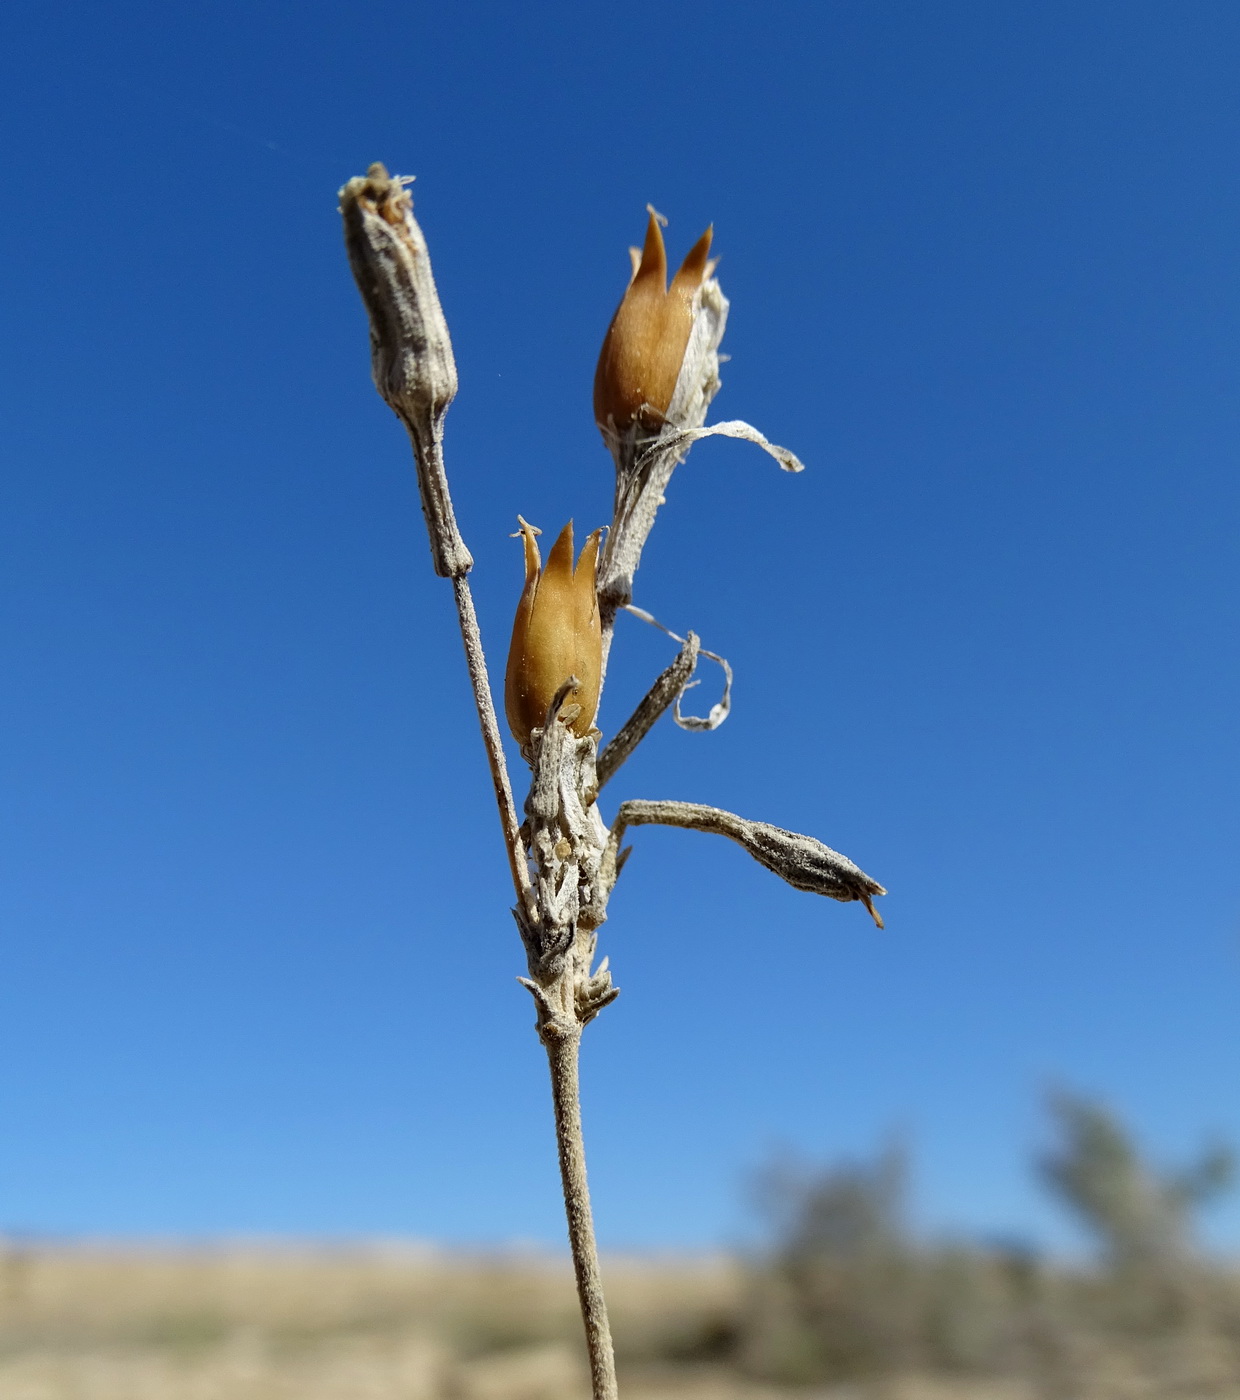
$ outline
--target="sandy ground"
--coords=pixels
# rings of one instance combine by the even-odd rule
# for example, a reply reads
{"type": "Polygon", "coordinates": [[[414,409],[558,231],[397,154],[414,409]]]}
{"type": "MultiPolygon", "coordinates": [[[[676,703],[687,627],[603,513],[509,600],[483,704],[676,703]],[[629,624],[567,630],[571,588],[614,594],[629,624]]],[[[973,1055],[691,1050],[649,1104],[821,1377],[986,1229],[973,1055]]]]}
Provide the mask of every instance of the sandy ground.
{"type": "MultiPolygon", "coordinates": [[[[0,1257],[0,1400],[584,1400],[589,1391],[570,1277],[561,1262],[525,1256],[468,1260],[409,1247],[322,1249],[243,1246],[210,1248],[9,1247],[0,1257]]],[[[739,1305],[743,1286],[738,1267],[726,1259],[609,1261],[606,1269],[625,1400],[783,1400],[812,1393],[816,1400],[1045,1400],[1021,1384],[904,1378],[866,1387],[837,1387],[797,1393],[761,1386],[717,1365],[666,1360],[690,1348],[739,1305]]],[[[1163,1395],[1240,1400],[1240,1386],[1153,1388],[1150,1380],[1120,1368],[1084,1400],[1132,1400],[1163,1395]]]]}

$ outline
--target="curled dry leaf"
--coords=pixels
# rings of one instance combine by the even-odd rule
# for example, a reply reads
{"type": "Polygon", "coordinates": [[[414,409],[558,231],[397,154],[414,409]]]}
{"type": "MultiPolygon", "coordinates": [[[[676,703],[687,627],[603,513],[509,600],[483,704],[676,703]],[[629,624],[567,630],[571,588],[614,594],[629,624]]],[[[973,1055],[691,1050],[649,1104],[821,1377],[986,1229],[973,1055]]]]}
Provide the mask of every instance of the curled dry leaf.
{"type": "Polygon", "coordinates": [[[600,789],[631,754],[668,707],[674,703],[679,707],[679,698],[692,678],[700,648],[699,639],[690,631],[688,637],[682,640],[681,652],[657,678],[634,712],[600,753],[597,762],[597,781],[600,789]]]}
{"type": "MultiPolygon", "coordinates": [[[[708,732],[718,728],[730,714],[733,672],[729,662],[723,657],[700,646],[695,640],[695,650],[720,666],[724,673],[724,689],[721,698],[711,708],[707,716],[684,715],[681,708],[684,693],[700,682],[687,679],[676,696],[673,717],[678,727],[691,732],[708,732]]],[[[624,610],[655,627],[684,646],[686,641],[647,611],[628,603],[624,610]]],[[[693,638],[694,634],[690,632],[688,637],[693,638]]]]}

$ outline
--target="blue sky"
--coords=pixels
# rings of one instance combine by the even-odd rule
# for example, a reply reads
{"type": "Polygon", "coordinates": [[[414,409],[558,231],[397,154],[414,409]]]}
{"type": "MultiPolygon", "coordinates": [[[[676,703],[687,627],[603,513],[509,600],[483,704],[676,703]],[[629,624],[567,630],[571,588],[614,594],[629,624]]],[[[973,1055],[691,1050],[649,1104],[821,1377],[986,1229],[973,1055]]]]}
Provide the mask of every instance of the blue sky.
{"type": "MultiPolygon", "coordinates": [[[[607,795],[702,800],[819,835],[889,886],[884,934],[861,911],[792,892],[721,840],[641,830],[603,938],[623,995],[585,1037],[586,1116],[599,1231],[610,1247],[713,1246],[746,1232],[745,1175],[782,1147],[825,1161],[871,1152],[893,1131],[913,1143],[922,1225],[1070,1245],[1073,1237],[1031,1179],[1047,1085],[1064,1082],[1109,1101],[1162,1162],[1182,1160],[1210,1133],[1240,1141],[1240,892],[1236,632],[1240,417],[1240,10],[1228,3],[653,4],[14,4],[0,18],[4,181],[0,521],[0,1224],[48,1232],[408,1234],[451,1242],[562,1238],[548,1102],[502,855],[446,584],[432,577],[406,442],[369,384],[365,322],[341,249],[334,191],[375,158],[412,174],[461,370],[448,428],[449,468],[493,666],[501,667],[522,571],[514,518],[592,528],[610,515],[611,466],[590,418],[592,368],[649,201],[667,215],[674,259],[712,219],[731,313],[717,417],[748,418],[808,464],[793,478],[741,443],[701,443],[676,477],[638,578],[637,602],[728,656],[736,670],[734,716],[713,736],[659,728],[607,795]]],[[[672,651],[659,634],[623,619],[600,724],[612,730],[672,651]]],[[[1240,1247],[1240,1208],[1212,1216],[1213,1240],[1240,1247]]]]}

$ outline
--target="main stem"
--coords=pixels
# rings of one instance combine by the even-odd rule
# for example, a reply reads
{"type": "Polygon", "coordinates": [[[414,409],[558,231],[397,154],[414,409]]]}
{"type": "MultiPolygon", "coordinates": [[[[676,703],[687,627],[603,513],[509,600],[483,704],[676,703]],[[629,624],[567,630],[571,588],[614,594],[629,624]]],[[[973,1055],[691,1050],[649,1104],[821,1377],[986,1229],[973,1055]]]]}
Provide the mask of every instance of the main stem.
{"type": "Polygon", "coordinates": [[[579,1089],[579,1053],[581,1029],[555,1022],[542,1024],[540,1031],[549,1059],[560,1170],[578,1295],[584,1324],[591,1371],[593,1400],[618,1400],[613,1347],[602,1283],[587,1180],[579,1089]]]}
{"type": "MultiPolygon", "coordinates": [[[[593,1400],[618,1400],[613,1346],[601,1278],[587,1179],[579,1084],[579,1051],[582,1026],[557,1019],[542,1023],[540,1031],[549,1059],[558,1153],[569,1237],[591,1371],[593,1400]]],[[[528,909],[533,908],[533,894],[520,836],[472,597],[467,578],[462,574],[452,579],[461,632],[516,893],[519,901],[528,909]]]]}
{"type": "MultiPolygon", "coordinates": [[[[593,1400],[618,1400],[613,1348],[602,1285],[587,1182],[579,1089],[579,1052],[581,1025],[547,1021],[539,1029],[549,1057],[558,1152],[572,1256],[591,1369],[593,1400]]],[[[480,631],[467,576],[463,572],[451,578],[467,664],[501,823],[512,878],[518,902],[532,919],[538,911],[521,838],[482,646],[480,631]]]]}

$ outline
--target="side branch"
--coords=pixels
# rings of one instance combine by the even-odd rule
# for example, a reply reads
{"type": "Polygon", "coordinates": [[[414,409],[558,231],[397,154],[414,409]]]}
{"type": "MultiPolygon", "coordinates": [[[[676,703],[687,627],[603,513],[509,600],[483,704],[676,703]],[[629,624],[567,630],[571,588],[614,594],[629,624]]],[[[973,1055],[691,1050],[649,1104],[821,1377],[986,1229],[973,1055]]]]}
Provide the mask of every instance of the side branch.
{"type": "Polygon", "coordinates": [[[438,298],[425,239],[414,217],[406,179],[392,177],[376,162],[364,176],[352,179],[338,192],[348,258],[369,317],[372,373],[377,390],[408,429],[415,459],[420,497],[436,574],[452,580],[459,623],[516,897],[527,920],[537,916],[482,646],[480,631],[467,579],[473,560],[457,528],[443,460],[443,421],[457,390],[456,368],[446,321],[438,298]]]}
{"type": "Polygon", "coordinates": [[[830,897],[842,902],[862,901],[878,927],[884,926],[871,900],[887,891],[847,858],[815,839],[768,824],[750,821],[728,812],[705,805],[675,801],[628,801],[621,804],[610,838],[609,853],[614,860],[627,827],[648,824],[670,825],[725,836],[743,846],[755,860],[797,889],[830,897]]]}
{"type": "Polygon", "coordinates": [[[510,871],[519,905],[531,920],[536,917],[536,908],[525,853],[521,840],[514,801],[495,709],[488,678],[478,622],[467,577],[463,575],[452,579],[461,634],[502,829],[510,871]]]}
{"type": "Polygon", "coordinates": [[[681,695],[695,668],[700,644],[696,635],[690,630],[678,656],[657,678],[635,711],[600,753],[597,762],[597,780],[600,789],[627,759],[665,711],[681,695]]]}

